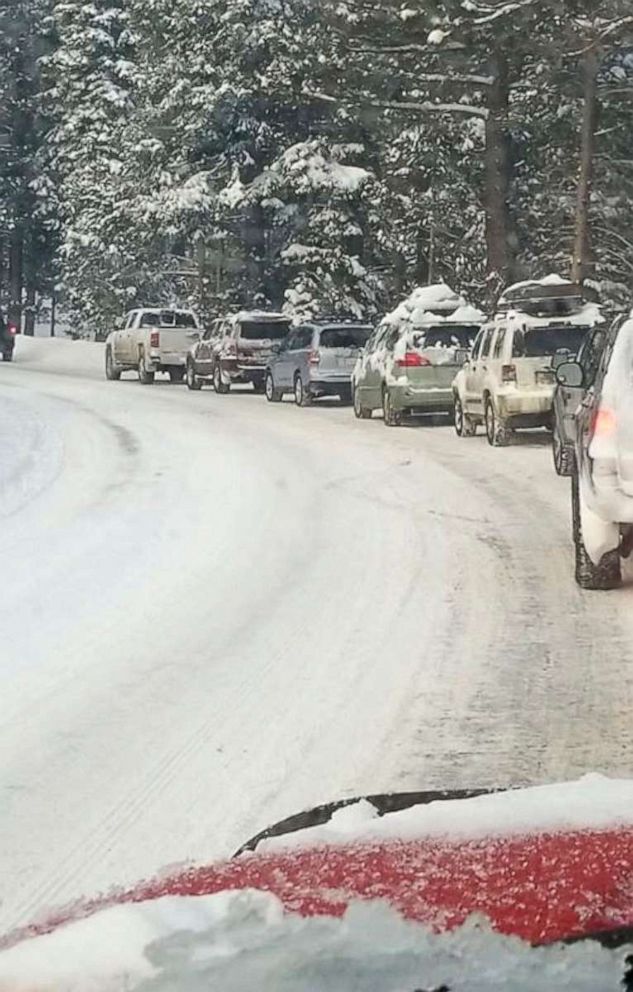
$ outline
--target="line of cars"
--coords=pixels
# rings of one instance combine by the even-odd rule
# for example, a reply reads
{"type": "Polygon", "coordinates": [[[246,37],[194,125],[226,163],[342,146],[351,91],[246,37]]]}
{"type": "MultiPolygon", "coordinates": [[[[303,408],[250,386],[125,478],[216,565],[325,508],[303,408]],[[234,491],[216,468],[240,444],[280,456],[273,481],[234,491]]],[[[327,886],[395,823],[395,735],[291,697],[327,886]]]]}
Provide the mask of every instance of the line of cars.
{"type": "Polygon", "coordinates": [[[609,329],[599,307],[575,285],[554,275],[541,280],[519,283],[505,291],[491,320],[444,284],[419,288],[376,326],[331,317],[294,324],[288,314],[246,310],[220,318],[204,329],[193,311],[155,307],[130,311],[122,325],[108,336],[105,347],[106,377],[117,380],[124,371],[135,370],[142,383],[150,384],[158,371],[196,391],[210,384],[218,394],[227,394],[235,384],[249,384],[274,404],[290,393],[300,408],[323,396],[338,396],[343,403],[352,402],[356,418],[367,419],[380,409],[387,427],[397,427],[410,415],[438,414],[451,416],[458,437],[473,437],[481,424],[491,447],[507,445],[516,429],[541,427],[551,431],[555,470],[572,478],[572,515],[578,585],[591,589],[611,588],[621,580],[621,558],[631,553],[633,539],[633,382],[633,320],[618,319],[609,329]],[[617,396],[611,383],[619,382],[617,396]]]}

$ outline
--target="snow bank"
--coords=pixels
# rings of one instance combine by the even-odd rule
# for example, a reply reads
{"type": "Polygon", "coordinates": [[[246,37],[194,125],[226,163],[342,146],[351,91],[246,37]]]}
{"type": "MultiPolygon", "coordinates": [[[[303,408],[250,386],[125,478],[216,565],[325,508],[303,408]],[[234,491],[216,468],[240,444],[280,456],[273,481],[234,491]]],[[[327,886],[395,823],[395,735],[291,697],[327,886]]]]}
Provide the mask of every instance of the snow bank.
{"type": "Polygon", "coordinates": [[[306,918],[284,913],[280,902],[272,895],[248,890],[200,897],[172,898],[111,908],[48,935],[23,942],[0,956],[0,992],[133,992],[140,989],[234,992],[381,992],[448,987],[454,992],[488,992],[510,989],[514,992],[605,992],[619,988],[624,968],[625,950],[610,951],[594,943],[534,948],[517,938],[500,936],[476,919],[449,933],[435,934],[420,924],[404,921],[392,908],[380,903],[355,903],[341,919],[318,917],[306,918]]]}
{"type": "Polygon", "coordinates": [[[599,774],[591,774],[573,782],[514,790],[461,800],[438,801],[379,817],[374,807],[364,800],[337,811],[328,823],[291,834],[267,839],[258,846],[258,853],[298,847],[398,840],[408,841],[422,838],[471,839],[588,829],[606,829],[610,827],[633,825],[633,780],[610,779],[599,774]]]}

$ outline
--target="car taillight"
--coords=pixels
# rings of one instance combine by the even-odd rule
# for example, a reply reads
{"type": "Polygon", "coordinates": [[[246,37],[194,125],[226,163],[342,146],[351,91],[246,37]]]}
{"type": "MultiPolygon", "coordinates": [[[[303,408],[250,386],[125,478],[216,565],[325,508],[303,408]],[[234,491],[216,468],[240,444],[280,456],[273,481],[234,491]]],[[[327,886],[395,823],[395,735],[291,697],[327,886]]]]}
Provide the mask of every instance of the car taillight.
{"type": "Polygon", "coordinates": [[[160,335],[159,331],[152,331],[150,334],[150,347],[154,348],[158,348],[160,345],[160,335]]]}
{"type": "Polygon", "coordinates": [[[10,322],[7,327],[8,333],[13,336],[17,335],[18,331],[18,328],[16,324],[12,322],[10,322]]]}
{"type": "Polygon", "coordinates": [[[616,432],[617,420],[615,413],[608,408],[601,407],[593,414],[592,432],[594,436],[603,437],[607,437],[611,436],[616,432]]]}
{"type": "Polygon", "coordinates": [[[320,362],[320,358],[321,358],[319,350],[311,350],[309,357],[309,365],[318,365],[320,362]]]}
{"type": "Polygon", "coordinates": [[[401,368],[414,367],[427,367],[431,366],[431,361],[425,356],[420,355],[416,352],[406,352],[404,356],[398,359],[396,364],[401,368]]]}
{"type": "Polygon", "coordinates": [[[517,377],[516,366],[512,365],[502,365],[501,376],[502,382],[517,382],[517,377]]]}

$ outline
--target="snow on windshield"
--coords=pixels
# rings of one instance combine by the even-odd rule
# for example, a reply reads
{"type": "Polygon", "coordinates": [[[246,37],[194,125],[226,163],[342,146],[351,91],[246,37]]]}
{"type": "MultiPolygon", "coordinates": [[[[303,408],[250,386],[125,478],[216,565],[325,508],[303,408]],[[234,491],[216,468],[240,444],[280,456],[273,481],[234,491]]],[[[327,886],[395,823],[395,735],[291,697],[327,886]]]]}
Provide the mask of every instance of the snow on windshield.
{"type": "Polygon", "coordinates": [[[342,918],[322,917],[305,918],[285,912],[277,897],[260,891],[246,890],[198,897],[168,897],[152,902],[116,906],[64,927],[47,936],[27,940],[0,955],[0,992],[151,992],[326,992],[409,992],[444,988],[457,992],[614,992],[621,988],[627,949],[609,950],[592,941],[535,948],[519,939],[494,933],[484,920],[473,918],[456,930],[438,934],[418,923],[403,920],[391,907],[379,902],[353,903],[342,918]]]}

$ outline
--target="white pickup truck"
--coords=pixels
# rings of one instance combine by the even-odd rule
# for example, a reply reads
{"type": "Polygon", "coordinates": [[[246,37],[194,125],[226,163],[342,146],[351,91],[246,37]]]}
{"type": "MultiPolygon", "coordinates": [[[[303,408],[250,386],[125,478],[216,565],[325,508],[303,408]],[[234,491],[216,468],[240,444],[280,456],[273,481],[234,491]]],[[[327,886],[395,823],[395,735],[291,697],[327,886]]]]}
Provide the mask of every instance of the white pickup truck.
{"type": "Polygon", "coordinates": [[[187,353],[202,329],[195,314],[189,310],[156,307],[131,310],[120,325],[108,335],[105,344],[105,373],[108,380],[118,380],[124,371],[136,371],[142,384],[153,384],[156,371],[168,373],[172,381],[182,381],[185,371],[187,353]]]}

